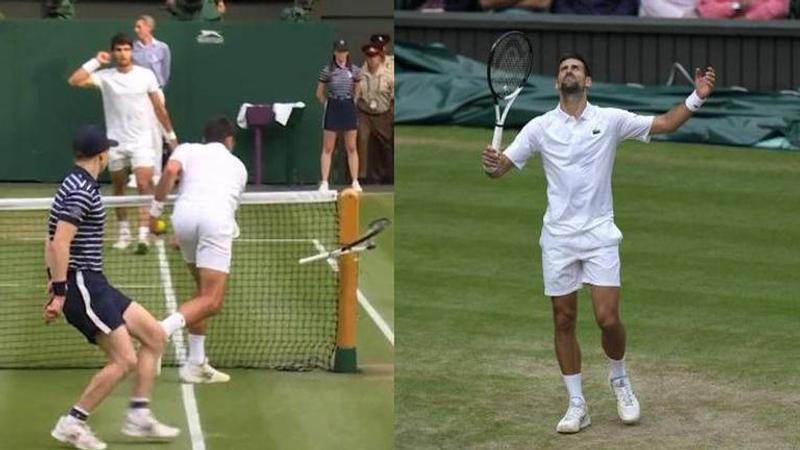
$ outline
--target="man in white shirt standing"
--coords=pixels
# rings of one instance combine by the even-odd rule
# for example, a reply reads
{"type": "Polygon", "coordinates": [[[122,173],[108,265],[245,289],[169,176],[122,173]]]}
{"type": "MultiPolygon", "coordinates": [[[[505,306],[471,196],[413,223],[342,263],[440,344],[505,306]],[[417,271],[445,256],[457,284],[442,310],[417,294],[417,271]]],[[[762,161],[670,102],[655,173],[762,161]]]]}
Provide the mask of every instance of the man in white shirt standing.
{"type": "Polygon", "coordinates": [[[650,135],[675,132],[699,108],[712,92],[715,84],[715,73],[713,67],[695,71],[695,90],[685,101],[660,116],[640,116],[621,109],[597,107],[587,102],[587,92],[592,83],[590,70],[584,58],[576,54],[567,54],[560,59],[556,83],[561,101],[556,108],[529,121],[502,155],[490,146],[483,151],[483,162],[487,175],[492,178],[502,177],[513,167],[522,169],[530,157],[539,152],[546,175],[548,203],[540,239],[545,295],[551,297],[554,317],[556,355],[569,396],[568,410],[555,429],[562,433],[575,433],[591,424],[581,385],[581,353],[575,334],[577,311],[577,292],[584,283],[589,285],[596,319],[602,333],[602,346],[609,359],[609,382],[617,400],[618,414],[624,424],[638,423],[640,408],[624,366],[626,335],[619,316],[620,259],[618,250],[622,235],[614,223],[611,177],[617,144],[626,139],[649,141],[650,135]]]}
{"type": "MultiPolygon", "coordinates": [[[[159,86],[156,76],[151,70],[134,65],[132,61],[132,41],[123,33],[119,33],[111,39],[111,54],[101,51],[72,74],[68,80],[69,85],[87,88],[96,87],[101,90],[105,120],[109,137],[119,142],[119,146],[112,149],[109,156],[109,169],[112,179],[114,195],[123,195],[127,178],[126,168],[130,166],[136,178],[138,194],[143,195],[153,194],[154,152],[161,147],[161,135],[152,122],[153,112],[166,131],[169,145],[174,148],[178,143],[170,119],[159,92],[159,86]],[[98,70],[101,66],[110,62],[112,54],[117,66],[112,68],[98,70]]],[[[131,244],[131,232],[126,209],[115,208],[119,224],[119,237],[113,248],[124,249],[131,244]]],[[[139,227],[137,253],[147,253],[149,236],[147,207],[139,209],[139,227]]]]}
{"type": "Polygon", "coordinates": [[[209,120],[204,129],[205,144],[182,144],[174,150],[159,181],[150,210],[151,222],[162,214],[166,197],[173,188],[177,177],[181,177],[177,200],[171,219],[183,257],[197,284],[197,296],[181,305],[179,309],[161,322],[168,336],[184,326],[188,329],[189,354],[187,363],[178,371],[183,382],[200,383],[228,382],[230,377],[210,366],[205,355],[204,341],[209,319],[221,311],[226,280],[230,269],[233,239],[239,235],[235,215],[247,182],[247,171],[243,163],[233,154],[235,126],[226,116],[209,120]]]}

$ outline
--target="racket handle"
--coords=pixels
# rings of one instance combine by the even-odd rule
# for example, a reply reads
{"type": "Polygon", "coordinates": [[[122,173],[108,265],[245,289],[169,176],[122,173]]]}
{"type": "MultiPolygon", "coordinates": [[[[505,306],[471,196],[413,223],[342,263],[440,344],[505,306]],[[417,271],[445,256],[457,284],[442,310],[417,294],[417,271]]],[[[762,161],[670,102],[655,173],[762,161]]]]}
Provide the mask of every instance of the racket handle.
{"type": "Polygon", "coordinates": [[[502,141],[503,127],[501,126],[495,126],[494,131],[492,142],[492,148],[499,152],[502,141]]]}
{"type": "Polygon", "coordinates": [[[327,258],[330,255],[326,253],[324,254],[319,254],[299,259],[298,262],[300,265],[304,264],[327,258]]]}

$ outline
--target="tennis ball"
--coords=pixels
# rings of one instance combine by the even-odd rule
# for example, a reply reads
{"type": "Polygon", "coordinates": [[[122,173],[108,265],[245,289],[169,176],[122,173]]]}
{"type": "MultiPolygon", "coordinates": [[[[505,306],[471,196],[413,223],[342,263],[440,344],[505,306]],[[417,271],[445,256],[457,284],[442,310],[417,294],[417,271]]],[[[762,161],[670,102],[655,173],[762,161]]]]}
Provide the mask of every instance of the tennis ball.
{"type": "Polygon", "coordinates": [[[165,232],[167,228],[167,221],[162,218],[158,218],[155,220],[154,227],[154,232],[157,234],[161,234],[165,232]]]}

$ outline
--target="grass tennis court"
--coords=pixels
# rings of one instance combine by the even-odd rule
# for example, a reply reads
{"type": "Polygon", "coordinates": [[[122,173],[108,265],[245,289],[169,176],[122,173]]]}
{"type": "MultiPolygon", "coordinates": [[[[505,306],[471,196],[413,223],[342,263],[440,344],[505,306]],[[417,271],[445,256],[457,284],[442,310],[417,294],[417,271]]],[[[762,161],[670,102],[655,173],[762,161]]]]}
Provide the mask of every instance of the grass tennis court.
{"type": "MultiPolygon", "coordinates": [[[[390,448],[393,438],[393,346],[364,310],[360,308],[358,323],[358,354],[361,373],[349,375],[322,371],[300,372],[235,369],[230,371],[234,379],[227,385],[198,386],[194,388],[205,448],[278,449],[352,448],[359,449],[390,448]]],[[[0,442],[0,449],[35,448],[57,448],[58,444],[48,434],[56,418],[70,406],[93,371],[84,369],[43,370],[0,370],[0,418],[15,425],[0,442]]],[[[379,238],[377,249],[361,256],[360,286],[366,299],[393,330],[393,243],[391,229],[379,238]]],[[[134,298],[158,297],[162,291],[159,279],[158,252],[154,249],[146,256],[106,252],[109,279],[134,298]],[[125,272],[127,258],[142,258],[135,263],[136,273],[125,272]]],[[[153,409],[163,421],[181,427],[183,432],[180,439],[171,444],[156,446],[165,449],[199,448],[190,436],[181,388],[175,368],[165,368],[156,388],[153,409]]],[[[93,416],[90,422],[97,433],[113,448],[151,448],[127,439],[119,433],[130,383],[125,383],[93,416]]],[[[225,300],[231,316],[236,314],[236,298],[243,295],[244,280],[263,277],[266,284],[273,284],[279,279],[250,264],[233,274],[225,300]]],[[[393,216],[393,193],[365,194],[362,198],[362,224],[378,216],[393,216]]],[[[2,197],[52,196],[55,186],[7,184],[2,187],[2,197]]],[[[257,310],[251,305],[239,305],[239,315],[252,314],[252,323],[265,323],[276,338],[280,335],[279,320],[270,322],[268,318],[282,312],[257,310]]],[[[209,334],[209,353],[213,340],[221,341],[236,334],[236,339],[248,339],[248,322],[213,331],[213,322],[209,334]]],[[[264,247],[277,245],[262,238],[234,244],[243,247],[234,249],[234,272],[237,254],[267,251],[264,247]]],[[[186,274],[178,251],[166,249],[166,256],[175,281],[186,274]]],[[[314,245],[293,242],[291,251],[278,255],[283,260],[296,260],[294,253],[315,253],[314,245]]],[[[25,319],[30,333],[46,332],[38,316],[25,319]]],[[[304,323],[311,328],[327,323],[327,319],[311,315],[304,323]]],[[[326,264],[320,263],[319,280],[331,276],[326,264]]],[[[310,288],[306,286],[277,286],[280,291],[310,288]]],[[[3,279],[0,290],[9,288],[12,280],[3,279]]],[[[39,303],[44,297],[33,292],[31,301],[39,303]]],[[[41,242],[35,242],[36,252],[41,253],[41,242]]],[[[160,317],[164,310],[154,310],[155,317],[160,317]]],[[[178,290],[178,298],[183,299],[187,294],[178,290]]],[[[225,348],[226,355],[237,350],[225,348]]],[[[80,338],[72,329],[71,338],[80,338]]]]}
{"type": "Polygon", "coordinates": [[[622,318],[628,333],[628,369],[642,406],[642,423],[630,428],[619,423],[587,291],[580,291],[578,335],[582,346],[584,389],[593,425],[577,435],[559,436],[554,428],[566,409],[566,395],[554,354],[551,307],[543,292],[538,240],[545,203],[545,181],[539,160],[501,180],[490,180],[481,173],[480,152],[491,138],[491,130],[450,127],[407,127],[397,127],[397,240],[397,318],[402,340],[398,349],[396,437],[397,449],[642,448],[800,448],[800,430],[797,426],[800,383],[797,346],[800,341],[800,219],[800,154],[670,143],[626,143],[619,149],[613,181],[616,221],[622,232],[622,318]]]}

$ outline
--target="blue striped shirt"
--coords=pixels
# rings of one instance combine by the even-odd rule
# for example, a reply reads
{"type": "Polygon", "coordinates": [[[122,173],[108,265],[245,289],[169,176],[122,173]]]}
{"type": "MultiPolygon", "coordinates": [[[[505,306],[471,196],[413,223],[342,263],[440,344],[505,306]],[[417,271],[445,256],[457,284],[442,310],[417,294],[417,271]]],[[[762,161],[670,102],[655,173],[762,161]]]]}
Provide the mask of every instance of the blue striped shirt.
{"type": "Polygon", "coordinates": [[[342,67],[335,64],[326,64],[321,71],[318,80],[328,85],[328,90],[327,94],[328,98],[346,99],[353,98],[354,94],[354,85],[361,80],[361,69],[354,65],[349,65],[342,67]]]}
{"type": "Polygon", "coordinates": [[[102,254],[105,213],[105,209],[102,202],[98,182],[84,169],[77,166],[63,181],[54,197],[49,216],[48,225],[48,231],[51,241],[55,233],[57,224],[60,220],[74,224],[78,229],[77,234],[71,243],[69,265],[70,270],[84,270],[102,272],[102,254]]]}

